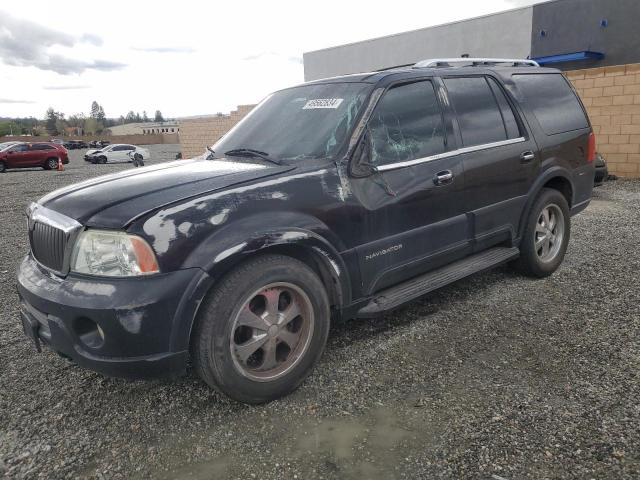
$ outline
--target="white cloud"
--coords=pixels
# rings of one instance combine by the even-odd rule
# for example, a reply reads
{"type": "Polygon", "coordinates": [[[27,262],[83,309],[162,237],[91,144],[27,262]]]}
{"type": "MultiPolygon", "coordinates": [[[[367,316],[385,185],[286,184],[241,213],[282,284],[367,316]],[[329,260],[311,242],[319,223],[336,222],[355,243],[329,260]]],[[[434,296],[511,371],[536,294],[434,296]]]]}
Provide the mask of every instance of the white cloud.
{"type": "Polygon", "coordinates": [[[117,117],[131,110],[153,112],[159,108],[165,117],[187,116],[231,111],[238,105],[257,102],[271,91],[303,82],[302,53],[309,51],[453,21],[512,8],[522,0],[449,0],[445,2],[398,0],[383,9],[363,0],[324,0],[320,12],[310,10],[306,4],[291,0],[268,2],[253,0],[236,0],[232,2],[204,2],[200,0],[182,0],[165,9],[157,0],[112,1],[107,8],[96,9],[95,3],[77,0],[67,0],[63,7],[49,0],[12,3],[10,16],[0,11],[0,80],[3,98],[28,99],[34,103],[2,104],[2,115],[42,117],[49,106],[68,114],[88,111],[93,99],[103,105],[108,116],[117,117]]]}
{"type": "Polygon", "coordinates": [[[87,34],[77,37],[62,31],[56,30],[29,20],[14,17],[5,12],[0,12],[0,58],[6,65],[22,67],[32,66],[44,70],[50,70],[65,75],[75,73],[81,73],[88,69],[92,69],[106,71],[120,69],[126,65],[122,63],[102,60],[85,60],[74,58],[51,52],[50,47],[59,46],[71,48],[82,42],[99,45],[103,42],[97,35],[87,34]]]}
{"type": "Polygon", "coordinates": [[[0,104],[31,104],[36,102],[28,100],[10,99],[4,98],[0,98],[0,104]]]}

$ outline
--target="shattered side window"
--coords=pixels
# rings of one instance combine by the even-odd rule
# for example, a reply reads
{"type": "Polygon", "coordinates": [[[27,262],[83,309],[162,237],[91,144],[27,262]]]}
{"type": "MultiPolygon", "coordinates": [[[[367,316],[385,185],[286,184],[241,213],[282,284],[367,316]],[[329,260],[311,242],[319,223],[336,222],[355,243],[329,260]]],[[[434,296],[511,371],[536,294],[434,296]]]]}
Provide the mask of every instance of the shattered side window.
{"type": "Polygon", "coordinates": [[[441,153],[445,151],[445,140],[442,116],[433,85],[430,81],[421,81],[394,87],[387,91],[380,101],[370,120],[368,127],[372,144],[372,163],[378,166],[430,156],[441,153]]]}

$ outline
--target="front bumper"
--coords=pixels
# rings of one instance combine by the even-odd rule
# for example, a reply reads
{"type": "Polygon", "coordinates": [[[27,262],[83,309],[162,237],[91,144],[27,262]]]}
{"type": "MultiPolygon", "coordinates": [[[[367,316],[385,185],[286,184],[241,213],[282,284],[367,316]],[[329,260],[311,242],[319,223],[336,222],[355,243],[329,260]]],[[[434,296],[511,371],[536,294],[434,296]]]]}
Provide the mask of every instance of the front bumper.
{"type": "Polygon", "coordinates": [[[195,298],[203,275],[202,270],[194,268],[148,277],[116,279],[99,279],[69,274],[64,280],[44,270],[29,254],[19,266],[17,287],[20,299],[20,313],[26,334],[83,367],[111,376],[138,378],[180,375],[185,372],[188,358],[188,335],[198,302],[195,298]]]}

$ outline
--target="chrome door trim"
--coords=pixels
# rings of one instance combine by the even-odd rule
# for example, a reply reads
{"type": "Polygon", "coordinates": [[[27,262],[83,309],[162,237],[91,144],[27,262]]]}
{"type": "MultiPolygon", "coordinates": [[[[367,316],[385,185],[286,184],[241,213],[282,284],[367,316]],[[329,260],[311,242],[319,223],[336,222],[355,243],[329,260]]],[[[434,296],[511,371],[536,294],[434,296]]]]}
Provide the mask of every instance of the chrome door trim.
{"type": "Polygon", "coordinates": [[[480,151],[492,148],[515,144],[525,142],[525,137],[518,137],[518,138],[485,144],[470,147],[466,147],[430,156],[392,164],[388,164],[377,167],[377,171],[388,171],[406,167],[412,166],[458,155],[480,151]]]}

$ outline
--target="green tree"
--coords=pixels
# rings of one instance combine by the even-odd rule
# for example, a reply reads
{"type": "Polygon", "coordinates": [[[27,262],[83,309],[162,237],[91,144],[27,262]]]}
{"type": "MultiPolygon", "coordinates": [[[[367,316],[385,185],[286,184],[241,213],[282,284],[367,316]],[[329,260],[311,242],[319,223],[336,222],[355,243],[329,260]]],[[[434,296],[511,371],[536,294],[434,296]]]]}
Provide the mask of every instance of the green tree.
{"type": "Polygon", "coordinates": [[[94,135],[102,132],[104,128],[103,124],[96,119],[91,117],[85,120],[84,125],[84,130],[86,134],[94,135]]]}
{"type": "Polygon", "coordinates": [[[133,111],[129,111],[126,116],[125,119],[125,123],[133,123],[136,121],[136,117],[134,112],[133,111]]]}
{"type": "Polygon", "coordinates": [[[143,111],[142,119],[143,123],[144,121],[145,123],[150,121],[149,117],[148,116],[146,111],[143,111]]]}
{"type": "Polygon", "coordinates": [[[86,117],[84,113],[78,113],[80,114],[76,114],[70,115],[70,116],[67,121],[67,124],[71,127],[83,127],[84,124],[86,120],[86,117]]]}
{"type": "Polygon", "coordinates": [[[22,128],[13,121],[4,121],[0,123],[0,136],[11,135],[20,135],[22,132],[22,128]]]}
{"type": "Polygon", "coordinates": [[[100,108],[101,108],[97,101],[94,100],[91,106],[90,117],[93,118],[97,120],[100,113],[100,108]]]}
{"type": "Polygon", "coordinates": [[[51,107],[49,107],[46,112],[45,117],[45,123],[46,131],[51,135],[57,135],[60,133],[58,129],[58,121],[63,115],[56,111],[51,107]]]}
{"type": "Polygon", "coordinates": [[[104,110],[102,106],[99,106],[97,113],[97,115],[95,118],[100,122],[104,123],[106,116],[104,110]]]}
{"type": "Polygon", "coordinates": [[[160,110],[156,110],[154,120],[156,122],[163,122],[164,120],[164,119],[162,115],[160,110]]]}

